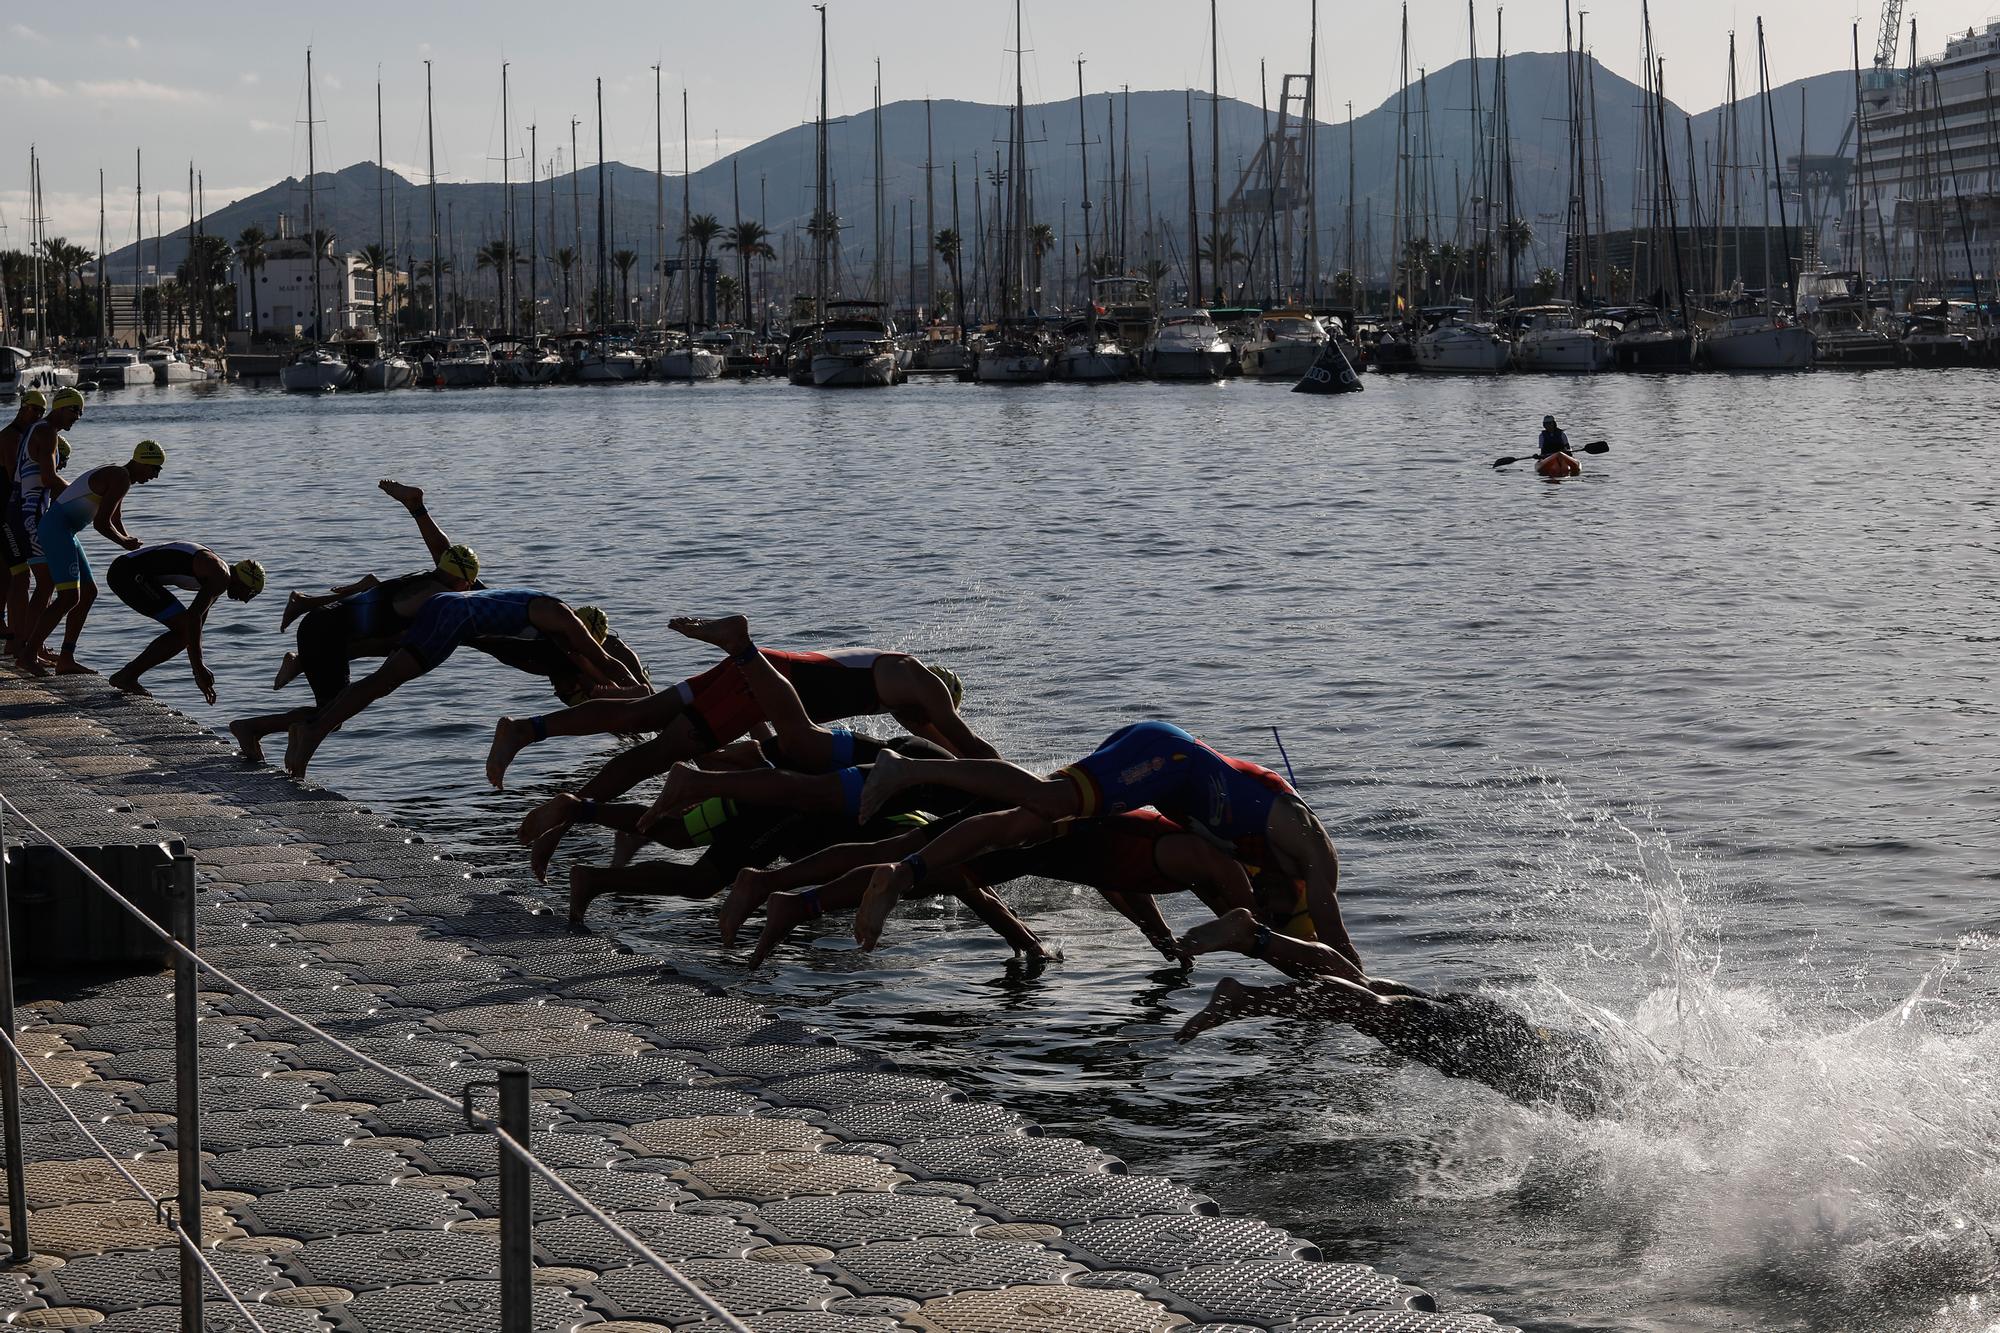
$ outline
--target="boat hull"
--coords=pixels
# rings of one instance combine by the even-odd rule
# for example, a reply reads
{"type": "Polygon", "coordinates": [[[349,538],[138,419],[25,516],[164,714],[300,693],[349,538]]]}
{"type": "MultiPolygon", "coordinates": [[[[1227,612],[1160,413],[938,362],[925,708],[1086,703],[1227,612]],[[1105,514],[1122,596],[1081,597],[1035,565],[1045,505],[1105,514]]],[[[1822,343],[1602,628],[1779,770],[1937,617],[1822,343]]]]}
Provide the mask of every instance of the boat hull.
{"type": "Polygon", "coordinates": [[[133,362],[93,368],[83,375],[83,381],[99,389],[155,385],[157,381],[154,367],[144,362],[133,362]]]}
{"type": "Polygon", "coordinates": [[[1615,340],[1613,344],[1614,361],[1618,368],[1626,370],[1649,371],[1690,369],[1693,364],[1693,338],[1683,333],[1666,336],[1615,340]]]}
{"type": "Polygon", "coordinates": [[[495,381],[495,373],[491,362],[440,361],[437,365],[437,379],[441,385],[448,388],[491,386],[495,381]]]}
{"type": "Polygon", "coordinates": [[[1956,335],[1943,337],[1905,338],[1902,348],[1905,363],[1916,368],[1945,368],[1969,365],[1975,360],[1975,349],[1971,339],[1956,335]]]}
{"type": "Polygon", "coordinates": [[[1063,349],[1058,355],[1053,366],[1054,379],[1069,382],[1107,382],[1123,379],[1133,371],[1133,359],[1128,353],[1097,348],[1080,348],[1063,349]]]}
{"type": "Polygon", "coordinates": [[[812,384],[816,387],[842,388],[859,387],[884,387],[894,384],[897,374],[897,360],[892,350],[860,356],[820,354],[812,356],[810,370],[812,384]]]}
{"type": "Polygon", "coordinates": [[[1820,336],[1816,356],[1817,363],[1824,366],[1847,369],[1891,368],[1904,364],[1902,348],[1887,336],[1863,334],[1820,336]]]}
{"type": "Polygon", "coordinates": [[[615,357],[586,360],[578,364],[575,377],[579,383],[613,383],[632,382],[643,378],[646,366],[645,360],[635,354],[629,357],[615,357]]]}
{"type": "Polygon", "coordinates": [[[1050,358],[1038,352],[985,352],[978,357],[975,369],[975,378],[979,383],[1020,384],[1045,382],[1051,378],[1052,367],[1050,358]]]}
{"type": "Polygon", "coordinates": [[[1710,334],[1702,344],[1707,363],[1715,369],[1731,371],[1785,371],[1811,369],[1815,358],[1814,338],[1809,330],[1798,326],[1764,328],[1736,333],[1710,334]]]}
{"type": "Polygon", "coordinates": [[[497,362],[495,368],[495,378],[497,383],[519,386],[534,386],[554,383],[560,379],[563,367],[561,359],[552,357],[548,359],[515,359],[497,362]]]}
{"type": "Polygon", "coordinates": [[[1321,344],[1301,339],[1292,339],[1261,345],[1243,355],[1244,374],[1255,377],[1284,378],[1296,380],[1315,364],[1321,352],[1321,344]]]}
{"type": "Polygon", "coordinates": [[[319,393],[332,392],[346,387],[352,382],[353,372],[346,362],[337,360],[304,360],[284,367],[279,374],[281,387],[288,393],[319,393]]]}
{"type": "Polygon", "coordinates": [[[1516,369],[1530,373],[1578,374],[1599,372],[1610,368],[1613,363],[1613,353],[1610,341],[1600,336],[1578,331],[1566,331],[1540,338],[1531,332],[1516,344],[1514,358],[1516,369]]]}
{"type": "Polygon", "coordinates": [[[654,360],[653,367],[655,377],[660,379],[690,381],[720,379],[725,366],[725,357],[712,351],[697,348],[692,350],[674,350],[663,353],[654,360]]]}
{"type": "Polygon", "coordinates": [[[1233,356],[1229,349],[1208,349],[1204,350],[1154,347],[1146,358],[1147,373],[1157,380],[1220,380],[1227,372],[1233,356]]]}
{"type": "Polygon", "coordinates": [[[408,360],[399,356],[379,358],[363,363],[359,372],[359,386],[365,390],[382,391],[412,387],[415,381],[415,369],[408,360]]]}
{"type": "Polygon", "coordinates": [[[1496,336],[1459,333],[1450,337],[1426,337],[1418,339],[1414,347],[1417,370],[1430,374],[1487,375],[1499,374],[1508,368],[1511,350],[1506,342],[1496,336]]]}

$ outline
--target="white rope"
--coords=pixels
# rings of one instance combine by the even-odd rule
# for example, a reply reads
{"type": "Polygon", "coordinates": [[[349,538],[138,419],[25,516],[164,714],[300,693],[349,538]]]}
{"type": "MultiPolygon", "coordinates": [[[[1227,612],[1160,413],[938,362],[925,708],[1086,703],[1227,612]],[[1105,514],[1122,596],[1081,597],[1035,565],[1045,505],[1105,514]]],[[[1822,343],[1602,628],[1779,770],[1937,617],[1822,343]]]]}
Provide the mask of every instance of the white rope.
{"type": "Polygon", "coordinates": [[[484,1113],[473,1113],[467,1104],[361,1052],[344,1041],[243,984],[174,937],[21,810],[2,793],[0,802],[175,953],[221,981],[224,985],[352,1057],[356,1062],[399,1082],[426,1097],[469,1113],[478,1127],[486,1129],[535,1172],[702,1307],[722,1321],[732,1333],[753,1333],[750,1329],[700,1287],[585,1198],[484,1113]]]}
{"type": "MultiPolygon", "coordinates": [[[[21,1054],[11,1035],[0,1025],[0,1041],[4,1041],[17,1067],[26,1069],[35,1082],[51,1097],[81,1135],[155,1210],[156,1217],[166,1220],[165,1205],[128,1171],[121,1162],[98,1141],[62,1098],[21,1054]]],[[[200,1267],[258,1333],[268,1333],[215,1269],[177,1219],[167,1224],[181,1240],[184,1254],[192,1255],[200,1267]]],[[[176,1200],[185,1208],[185,1200],[176,1200]]]]}

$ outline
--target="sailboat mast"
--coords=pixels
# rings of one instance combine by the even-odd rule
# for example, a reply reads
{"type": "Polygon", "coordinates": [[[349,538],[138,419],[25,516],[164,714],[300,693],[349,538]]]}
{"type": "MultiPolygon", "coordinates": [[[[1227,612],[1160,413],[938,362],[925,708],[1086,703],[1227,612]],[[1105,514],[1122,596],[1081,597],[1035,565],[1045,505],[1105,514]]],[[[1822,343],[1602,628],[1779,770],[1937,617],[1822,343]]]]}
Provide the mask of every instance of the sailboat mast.
{"type": "Polygon", "coordinates": [[[1211,256],[1214,283],[1215,301],[1219,304],[1226,300],[1224,289],[1226,278],[1223,262],[1223,215],[1221,205],[1221,173],[1219,118],[1219,26],[1217,0],[1210,0],[1211,16],[1211,189],[1211,239],[1216,251],[1211,256]]]}
{"type": "Polygon", "coordinates": [[[1090,213],[1092,207],[1088,161],[1088,130],[1083,79],[1084,59],[1077,59],[1080,163],[1083,195],[1081,203],[1082,218],[1084,285],[1087,324],[1094,337],[1096,326],[1096,307],[1091,285],[1094,275],[1092,261],[1092,241],[1090,213]]]}
{"type": "Polygon", "coordinates": [[[1513,165],[1511,150],[1511,115],[1509,103],[1504,38],[1504,13],[1496,19],[1496,103],[1498,120],[1496,131],[1500,139],[1503,201],[1503,222],[1502,245],[1506,252],[1506,292],[1503,299],[1511,301],[1518,290],[1518,255],[1515,239],[1520,233],[1517,226],[1513,165]]]}
{"type": "Polygon", "coordinates": [[[512,297],[512,270],[514,258],[514,215],[510,166],[508,63],[502,63],[503,208],[505,253],[499,269],[499,282],[503,333],[512,334],[515,302],[512,297]]]}
{"type": "Polygon", "coordinates": [[[1192,95],[1184,94],[1185,102],[1188,183],[1188,244],[1189,306],[1198,307],[1202,304],[1203,292],[1199,238],[1199,218],[1197,202],[1192,111],[1192,95]]]}
{"type": "Polygon", "coordinates": [[[685,286],[684,313],[688,335],[692,335],[696,318],[695,309],[698,291],[696,283],[699,276],[689,264],[691,209],[691,145],[688,104],[688,90],[684,85],[683,94],[683,194],[681,257],[685,286]]]}
{"type": "Polygon", "coordinates": [[[881,101],[881,76],[880,61],[877,57],[874,93],[873,141],[874,157],[871,284],[873,298],[888,305],[889,297],[885,282],[885,239],[883,205],[883,155],[881,101]]]}
{"type": "Polygon", "coordinates": [[[815,5],[820,17],[820,82],[818,115],[816,123],[816,164],[815,211],[813,215],[815,320],[822,321],[826,318],[828,295],[828,243],[832,220],[828,212],[827,75],[827,4],[815,5]]]}
{"type": "Polygon", "coordinates": [[[309,47],[307,52],[308,206],[308,239],[312,250],[313,288],[313,341],[316,347],[322,337],[321,272],[321,246],[317,226],[316,203],[316,172],[314,106],[312,71],[312,53],[309,47]]]}
{"type": "MultiPolygon", "coordinates": [[[[135,168],[134,281],[133,287],[135,344],[143,338],[141,330],[144,326],[142,310],[143,266],[143,150],[135,147],[135,168]]],[[[308,53],[308,67],[310,70],[310,53],[308,53]]],[[[310,196],[309,192],[309,217],[310,213],[310,196]]]]}
{"type": "MultiPolygon", "coordinates": [[[[1757,18],[1760,85],[1770,143],[1770,155],[1773,162],[1781,162],[1775,124],[1775,115],[1770,92],[1768,66],[1762,16],[1757,18]]],[[[1778,197],[1780,241],[1783,252],[1786,286],[1791,292],[1793,310],[1796,314],[1797,294],[1784,192],[1780,188],[1775,191],[1778,197]]],[[[1769,273],[1767,268],[1765,283],[1768,309],[1769,303],[1769,273]]],[[[1968,248],[1967,258],[1970,275],[1970,256],[1968,248]]],[[[1766,227],[1768,248],[1768,222],[1766,227]]]]}
{"type": "Polygon", "coordinates": [[[108,307],[105,298],[106,286],[105,282],[106,228],[105,183],[104,171],[100,167],[100,215],[98,257],[98,300],[100,315],[100,342],[108,345],[110,340],[108,307]]]}
{"type": "MultiPolygon", "coordinates": [[[[1357,270],[1355,214],[1356,178],[1353,107],[1350,101],[1347,106],[1348,172],[1347,195],[1345,211],[1345,267],[1350,279],[1350,297],[1364,313],[1367,309],[1366,286],[1357,270]]],[[[1314,279],[1316,284],[1318,275],[1315,271],[1314,279]]]]}
{"type": "Polygon", "coordinates": [[[1025,126],[1023,60],[1023,30],[1020,0],[1015,0],[1016,49],[1016,94],[1008,162],[1009,188],[1007,231],[1004,246],[1005,268],[1010,271],[1011,281],[1002,291],[1003,313],[1024,313],[1026,288],[1026,235],[1028,224],[1025,214],[1025,126]]]}
{"type": "Polygon", "coordinates": [[[596,222],[597,322],[600,328],[607,322],[607,303],[609,295],[608,270],[608,257],[606,247],[606,180],[603,133],[602,98],[602,77],[596,81],[598,155],[597,164],[598,204],[596,222]]]}
{"type": "Polygon", "coordinates": [[[664,264],[664,180],[663,131],[662,66],[656,63],[653,67],[655,76],[656,168],[656,210],[654,270],[657,276],[656,295],[656,321],[664,331],[666,320],[666,286],[664,264]]]}
{"type": "Polygon", "coordinates": [[[531,141],[530,154],[531,175],[529,192],[530,212],[529,294],[528,299],[528,331],[531,337],[539,334],[539,244],[538,173],[539,167],[537,126],[532,123],[529,127],[531,141]]]}
{"type": "Polygon", "coordinates": [[[926,219],[925,237],[926,281],[924,290],[926,315],[934,318],[936,305],[936,254],[934,241],[937,233],[934,208],[934,149],[931,98],[925,97],[926,119],[925,211],[926,219]]]}
{"type": "Polygon", "coordinates": [[[442,333],[442,275],[440,257],[439,219],[432,111],[432,83],[431,62],[426,59],[426,109],[428,172],[428,188],[430,199],[430,263],[433,292],[432,305],[432,332],[435,337],[442,333]]]}
{"type": "Polygon", "coordinates": [[[1311,8],[1305,138],[1306,156],[1307,233],[1305,250],[1308,275],[1306,291],[1309,306],[1316,309],[1321,300],[1318,205],[1319,201],[1317,136],[1319,123],[1317,106],[1318,0],[1312,0],[1311,8]]]}
{"type": "MultiPolygon", "coordinates": [[[[386,193],[386,169],[384,163],[384,149],[381,81],[378,73],[376,84],[377,117],[378,219],[377,252],[386,256],[388,252],[386,193]]],[[[374,274],[375,302],[378,309],[382,308],[381,275],[379,266],[374,274]]]]}

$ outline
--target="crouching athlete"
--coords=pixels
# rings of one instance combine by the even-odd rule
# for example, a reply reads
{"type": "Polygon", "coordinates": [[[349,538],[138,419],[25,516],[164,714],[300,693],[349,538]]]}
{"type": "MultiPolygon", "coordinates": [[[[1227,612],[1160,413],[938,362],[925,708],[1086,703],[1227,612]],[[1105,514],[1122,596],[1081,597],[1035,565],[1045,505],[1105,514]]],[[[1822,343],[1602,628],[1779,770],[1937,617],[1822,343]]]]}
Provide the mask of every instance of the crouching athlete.
{"type": "Polygon", "coordinates": [[[110,676],[107,683],[128,694],[148,694],[139,679],[146,672],[185,651],[193,680],[209,704],[216,703],[215,678],[203,659],[203,633],[210,610],[222,596],[246,603],[264,589],[267,574],[259,562],[247,559],[229,564],[207,547],[186,541],[140,547],[114,559],[107,572],[107,584],[120,601],[142,616],[160,623],[164,630],[128,664],[110,676]],[[192,606],[182,605],[173,588],[195,593],[192,606]]]}

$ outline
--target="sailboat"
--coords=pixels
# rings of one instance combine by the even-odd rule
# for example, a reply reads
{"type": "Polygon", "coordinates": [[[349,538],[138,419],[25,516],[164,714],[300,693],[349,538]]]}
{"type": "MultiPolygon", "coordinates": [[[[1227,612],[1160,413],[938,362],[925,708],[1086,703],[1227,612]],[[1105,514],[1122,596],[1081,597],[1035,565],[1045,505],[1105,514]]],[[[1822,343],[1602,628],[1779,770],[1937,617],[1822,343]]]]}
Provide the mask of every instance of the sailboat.
{"type": "MultiPolygon", "coordinates": [[[[378,391],[413,387],[416,371],[409,359],[393,348],[384,348],[378,340],[372,354],[359,362],[358,373],[360,388],[378,391]]],[[[381,87],[379,77],[376,90],[378,131],[377,162],[378,186],[378,250],[388,254],[386,168],[384,164],[381,87]]],[[[379,272],[374,275],[378,287],[382,277],[379,272]]],[[[382,295],[378,289],[376,297],[379,306],[382,295]]]]}
{"type": "MultiPolygon", "coordinates": [[[[1483,317],[1481,309],[1466,310],[1454,308],[1436,317],[1434,324],[1414,339],[1413,352],[1417,369],[1422,372],[1460,374],[1497,374],[1507,369],[1513,352],[1507,340],[1483,317]]],[[[1475,26],[1469,39],[1469,65],[1472,82],[1473,147],[1479,161],[1489,174],[1481,196],[1492,197],[1492,154],[1485,149],[1490,133],[1481,123],[1479,109],[1478,61],[1475,26]]],[[[1504,94],[1502,75],[1496,63],[1495,92],[1496,110],[1504,94]]],[[[1476,291],[1484,302],[1487,274],[1480,274],[1476,291]]],[[[1496,115],[1492,132],[1505,132],[1496,115]]],[[[1487,212],[1490,243],[1490,207],[1487,212]]]]}
{"type": "MultiPolygon", "coordinates": [[[[1816,346],[1812,330],[1774,310],[1769,298],[1768,280],[1761,301],[1744,294],[1733,300],[1722,323],[1709,329],[1700,345],[1709,364],[1716,369],[1739,371],[1809,370],[1815,362],[1816,346]]],[[[1775,124],[1771,111],[1761,18],[1758,22],[1760,90],[1771,137],[1770,144],[1775,146],[1775,124]]],[[[1797,285],[1792,279],[1790,244],[1784,245],[1787,282],[1796,295],[1797,285]]],[[[1735,59],[1732,37],[1730,62],[1731,110],[1734,115],[1735,59]]],[[[1780,192],[1780,234],[1789,234],[1783,217],[1784,199],[1780,192]]],[[[1769,233],[1769,192],[1765,191],[1765,231],[1769,233]]],[[[1765,160],[1766,177],[1769,173],[1769,159],[1765,160]]],[[[1760,157],[1769,150],[1760,145],[1760,157]]]]}
{"type": "Polygon", "coordinates": [[[1000,320],[996,337],[977,350],[974,373],[977,382],[1026,384],[1048,381],[1052,372],[1052,351],[1040,327],[1026,319],[1028,232],[1027,174],[1020,0],[1015,1],[1016,100],[1011,114],[1007,172],[1008,196],[1000,243],[1000,320]]]}
{"type": "MultiPolygon", "coordinates": [[[[1056,379],[1072,382],[1102,382],[1122,379],[1134,373],[1137,364],[1131,354],[1119,345],[1106,326],[1101,325],[1094,291],[1086,295],[1085,317],[1066,326],[1062,332],[1062,343],[1053,367],[1056,379]]],[[[1088,129],[1083,81],[1083,60],[1077,60],[1081,174],[1084,190],[1082,205],[1083,261],[1085,276],[1094,276],[1090,215],[1093,206],[1089,190],[1088,129]]]]}
{"type": "Polygon", "coordinates": [[[320,280],[321,260],[328,242],[317,230],[315,130],[313,108],[312,54],[309,47],[306,54],[308,153],[306,240],[312,249],[313,271],[313,308],[310,328],[311,346],[292,363],[280,370],[281,387],[287,392],[308,393],[330,392],[346,386],[352,381],[352,369],[344,358],[322,345],[324,311],[320,280]]]}
{"type": "Polygon", "coordinates": [[[1591,58],[1579,35],[1572,43],[1569,0],[1565,0],[1565,38],[1567,79],[1569,192],[1566,230],[1570,255],[1565,267],[1571,278],[1571,302],[1546,304],[1521,311],[1527,325],[1516,341],[1514,359],[1517,369],[1530,372],[1587,373],[1610,369],[1615,358],[1610,338],[1581,313],[1582,306],[1595,294],[1589,290],[1592,174],[1585,143],[1588,92],[1583,66],[1591,58]]]}
{"type": "Polygon", "coordinates": [[[829,166],[826,150],[826,49],[825,6],[820,4],[821,22],[821,85],[816,222],[816,300],[818,324],[805,357],[809,382],[816,387],[887,387],[900,379],[897,349],[885,302],[853,300],[830,301],[827,297],[827,252],[835,219],[828,208],[829,166]]]}

